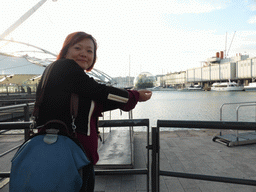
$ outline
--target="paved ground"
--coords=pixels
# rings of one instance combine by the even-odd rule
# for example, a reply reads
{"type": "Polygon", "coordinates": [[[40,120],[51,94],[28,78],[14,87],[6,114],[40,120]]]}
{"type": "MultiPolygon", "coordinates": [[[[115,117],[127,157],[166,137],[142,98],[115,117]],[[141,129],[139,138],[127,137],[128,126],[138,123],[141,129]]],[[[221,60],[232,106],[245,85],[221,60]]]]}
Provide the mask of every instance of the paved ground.
{"type": "MultiPolygon", "coordinates": [[[[217,130],[204,130],[200,131],[183,131],[161,132],[160,137],[160,143],[161,147],[160,152],[160,170],[199,174],[250,179],[256,180],[256,144],[243,146],[229,147],[212,141],[213,136],[220,132],[217,130]]],[[[163,192],[256,192],[256,186],[237,185],[224,183],[195,180],[160,176],[160,191],[163,192]]],[[[136,192],[146,191],[146,176],[140,175],[135,175],[131,176],[96,176],[96,191],[100,192],[129,191],[138,191],[136,192]]],[[[146,167],[146,137],[145,133],[135,133],[135,168],[142,168],[146,167]]],[[[227,134],[232,133],[232,131],[224,131],[223,134],[227,134]]]]}
{"type": "MultiPolygon", "coordinates": [[[[229,147],[212,141],[212,137],[219,132],[216,130],[203,130],[201,131],[183,131],[161,132],[160,137],[160,143],[161,147],[160,152],[160,170],[212,175],[217,176],[223,176],[256,180],[256,144],[243,146],[229,147]]],[[[215,182],[203,181],[187,179],[182,179],[170,177],[165,177],[161,176],[160,181],[160,191],[163,192],[167,191],[174,192],[256,192],[256,186],[251,186],[230,184],[215,182]]],[[[121,192],[126,191],[133,192],[139,192],[146,191],[146,176],[142,175],[128,175],[124,176],[96,176],[96,183],[95,192],[121,192]]],[[[146,134],[135,132],[134,137],[135,159],[135,168],[146,168],[146,134]]],[[[12,157],[8,156],[0,159],[0,171],[7,171],[10,167],[9,161],[12,157]]],[[[6,145],[8,141],[0,138],[0,151],[2,152],[2,146],[6,145]]],[[[4,192],[8,191],[8,185],[0,189],[0,192],[4,192]]],[[[231,132],[227,131],[223,134],[231,132]]]]}

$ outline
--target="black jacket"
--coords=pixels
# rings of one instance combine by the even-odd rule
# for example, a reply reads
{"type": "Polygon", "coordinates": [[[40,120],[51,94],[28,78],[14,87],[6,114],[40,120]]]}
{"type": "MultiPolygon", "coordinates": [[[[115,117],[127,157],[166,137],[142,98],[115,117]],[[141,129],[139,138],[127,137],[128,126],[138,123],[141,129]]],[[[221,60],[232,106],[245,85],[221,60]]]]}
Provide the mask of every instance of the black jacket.
{"type": "MultiPolygon", "coordinates": [[[[92,112],[92,101],[103,107],[102,111],[110,110],[122,107],[126,103],[128,102],[129,97],[129,93],[125,90],[112,87],[97,83],[94,79],[89,77],[84,71],[74,60],[66,59],[62,59],[54,62],[50,65],[54,65],[49,77],[48,81],[46,85],[45,92],[43,97],[43,101],[39,108],[39,113],[37,121],[37,125],[41,125],[45,124],[49,120],[57,119],[65,122],[68,127],[71,128],[71,124],[70,103],[71,93],[75,93],[79,95],[79,100],[78,115],[76,119],[75,124],[77,127],[77,131],[80,132],[87,133],[88,127],[90,120],[90,116],[92,112]]],[[[37,101],[39,97],[41,90],[42,82],[40,82],[37,91],[37,101]]],[[[45,71],[43,75],[45,75],[45,71]]]]}

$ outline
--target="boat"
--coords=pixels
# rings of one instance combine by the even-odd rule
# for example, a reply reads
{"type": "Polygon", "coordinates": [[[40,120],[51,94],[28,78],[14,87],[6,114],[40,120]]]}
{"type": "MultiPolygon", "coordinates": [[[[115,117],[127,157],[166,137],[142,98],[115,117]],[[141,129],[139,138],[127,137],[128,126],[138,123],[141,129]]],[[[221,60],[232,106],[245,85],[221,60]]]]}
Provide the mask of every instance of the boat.
{"type": "Polygon", "coordinates": [[[196,85],[192,85],[186,88],[186,90],[193,91],[204,91],[203,87],[201,85],[195,84],[196,85]]]}
{"type": "Polygon", "coordinates": [[[159,86],[157,87],[147,88],[147,90],[154,91],[173,91],[177,90],[173,87],[163,87],[159,86]]]}
{"type": "Polygon", "coordinates": [[[231,82],[229,79],[229,82],[217,83],[213,83],[211,89],[213,91],[244,91],[244,86],[239,85],[235,82],[231,82]]]}
{"type": "Polygon", "coordinates": [[[250,82],[248,86],[244,86],[245,91],[256,91],[256,82],[252,82],[251,84],[250,82]]]}

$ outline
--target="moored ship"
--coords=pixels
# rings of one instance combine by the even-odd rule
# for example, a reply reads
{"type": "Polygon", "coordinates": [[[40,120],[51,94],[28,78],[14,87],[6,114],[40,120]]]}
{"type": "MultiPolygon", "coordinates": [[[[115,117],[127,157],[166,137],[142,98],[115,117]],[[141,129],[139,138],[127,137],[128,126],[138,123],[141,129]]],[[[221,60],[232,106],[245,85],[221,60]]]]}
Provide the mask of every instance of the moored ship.
{"type": "Polygon", "coordinates": [[[256,91],[256,82],[252,82],[251,84],[250,82],[248,86],[244,86],[245,91],[256,91]]]}
{"type": "Polygon", "coordinates": [[[187,88],[187,90],[194,91],[204,91],[203,87],[201,85],[195,84],[197,85],[192,85],[187,88]]]}
{"type": "Polygon", "coordinates": [[[211,91],[244,91],[244,86],[239,85],[235,82],[234,82],[228,81],[230,82],[217,83],[213,83],[211,89],[211,91]]]}

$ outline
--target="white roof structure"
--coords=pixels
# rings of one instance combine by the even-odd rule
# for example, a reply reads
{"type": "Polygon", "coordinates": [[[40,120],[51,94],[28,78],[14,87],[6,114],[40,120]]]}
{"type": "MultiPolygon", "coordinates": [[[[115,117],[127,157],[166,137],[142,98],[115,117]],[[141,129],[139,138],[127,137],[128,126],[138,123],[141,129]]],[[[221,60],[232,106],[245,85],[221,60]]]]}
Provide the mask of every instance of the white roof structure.
{"type": "Polygon", "coordinates": [[[4,55],[0,53],[0,69],[1,75],[20,74],[42,74],[45,68],[46,67],[40,66],[30,62],[26,57],[16,57],[12,56],[4,55]]]}
{"type": "MultiPolygon", "coordinates": [[[[17,76],[17,75],[25,77],[24,75],[31,75],[31,78],[40,76],[43,72],[46,66],[56,60],[56,55],[46,50],[26,43],[10,40],[0,39],[0,75],[2,78],[6,76],[17,76]]],[[[116,84],[114,80],[109,76],[103,72],[94,68],[92,71],[87,74],[95,79],[95,80],[105,84],[112,85],[116,84]]],[[[38,82],[40,79],[37,78],[38,82]]],[[[3,81],[1,84],[5,83],[3,81]]]]}
{"type": "MultiPolygon", "coordinates": [[[[26,20],[39,8],[47,1],[45,0],[41,0],[29,10],[13,24],[0,35],[0,84],[8,84],[12,81],[13,84],[26,84],[30,81],[40,81],[40,76],[43,72],[46,66],[51,63],[55,60],[57,55],[39,47],[25,43],[12,40],[4,39],[6,37],[26,20]],[[28,75],[32,73],[32,76],[28,75]]],[[[96,69],[87,74],[94,78],[98,81],[105,84],[114,85],[115,83],[111,77],[100,71],[96,69]]],[[[54,2],[57,0],[53,0],[54,2]]]]}

